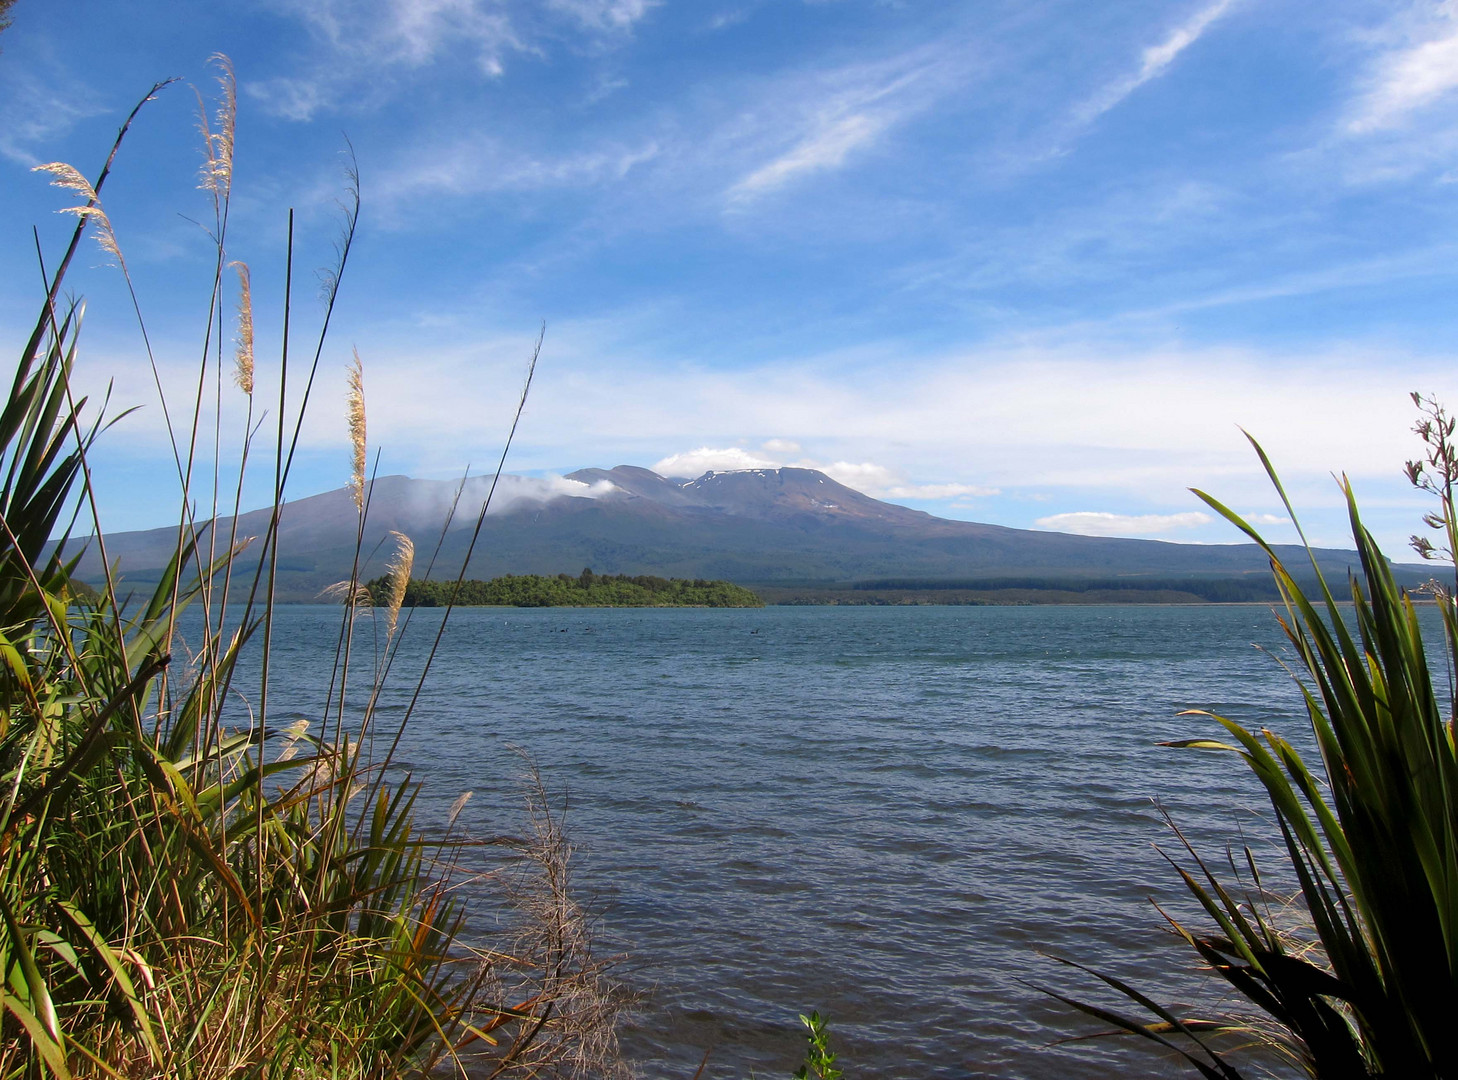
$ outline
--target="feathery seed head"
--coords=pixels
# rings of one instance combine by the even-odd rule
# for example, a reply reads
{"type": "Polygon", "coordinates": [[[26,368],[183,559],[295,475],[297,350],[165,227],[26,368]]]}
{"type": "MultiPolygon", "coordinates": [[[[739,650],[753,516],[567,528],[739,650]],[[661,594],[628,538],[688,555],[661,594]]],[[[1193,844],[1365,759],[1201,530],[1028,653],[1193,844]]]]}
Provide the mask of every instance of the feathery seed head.
{"type": "Polygon", "coordinates": [[[341,603],[363,609],[373,607],[373,597],[368,587],[363,583],[347,581],[340,581],[327,586],[319,592],[319,598],[329,601],[341,603]]]}
{"type": "Polygon", "coordinates": [[[462,810],[472,797],[474,791],[468,790],[461,793],[454,801],[449,809],[448,818],[448,824],[454,825],[462,810]]]}
{"type": "Polygon", "coordinates": [[[219,68],[217,79],[222,94],[217,114],[218,134],[220,141],[220,160],[225,166],[230,178],[232,169],[237,103],[235,74],[230,58],[223,53],[215,53],[211,59],[219,68]]]}
{"type": "Polygon", "coordinates": [[[362,379],[362,362],[356,349],[354,349],[354,362],[348,372],[348,384],[347,409],[353,459],[350,487],[357,509],[362,513],[364,506],[364,488],[367,452],[365,404],[362,379]]]}
{"type": "Polygon", "coordinates": [[[47,172],[53,176],[52,185],[73,192],[87,200],[84,205],[63,208],[57,213],[70,214],[95,223],[97,241],[104,251],[120,264],[124,262],[109,219],[102,207],[97,193],[91,184],[74,168],[65,162],[51,162],[35,166],[33,171],[47,172]]]}
{"type": "Polygon", "coordinates": [[[91,184],[73,167],[66,163],[57,161],[38,165],[31,170],[49,173],[54,177],[52,184],[63,189],[72,191],[84,197],[89,204],[98,202],[98,196],[91,184]]]}
{"type": "Polygon", "coordinates": [[[287,727],[283,747],[275,760],[282,761],[290,760],[297,754],[299,742],[307,732],[310,722],[306,719],[297,719],[287,727]]]}
{"type": "Polygon", "coordinates": [[[205,159],[202,167],[200,188],[209,191],[217,198],[226,198],[230,190],[233,161],[236,112],[236,81],[230,59],[223,54],[215,53],[210,59],[220,68],[217,78],[221,93],[215,116],[216,131],[209,123],[206,105],[198,92],[199,128],[204,140],[205,159]]]}
{"type": "Polygon", "coordinates": [[[193,87],[197,100],[197,126],[203,141],[204,159],[199,171],[199,189],[209,191],[216,197],[219,193],[218,145],[210,123],[206,104],[200,91],[193,87]]]}
{"type": "Polygon", "coordinates": [[[251,278],[248,266],[243,261],[235,261],[230,264],[236,271],[239,279],[240,291],[238,303],[238,332],[235,356],[235,383],[247,394],[251,396],[254,388],[254,329],[251,302],[251,278]]]}
{"type": "Polygon", "coordinates": [[[387,641],[394,634],[413,568],[414,546],[409,537],[402,533],[391,530],[390,535],[396,539],[396,552],[387,565],[387,577],[389,589],[388,606],[386,610],[387,641]]]}

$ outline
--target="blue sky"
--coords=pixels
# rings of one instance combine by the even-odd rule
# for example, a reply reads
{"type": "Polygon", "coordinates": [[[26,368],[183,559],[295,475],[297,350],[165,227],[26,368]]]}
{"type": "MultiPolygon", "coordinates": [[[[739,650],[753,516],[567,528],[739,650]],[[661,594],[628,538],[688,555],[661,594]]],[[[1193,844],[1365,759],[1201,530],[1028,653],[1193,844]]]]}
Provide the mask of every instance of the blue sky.
{"type": "MultiPolygon", "coordinates": [[[[286,210],[297,211],[296,327],[317,325],[313,268],[330,262],[348,139],[357,154],[364,208],[292,494],[341,486],[350,466],[342,400],[351,348],[363,357],[371,439],[384,471],[442,478],[495,461],[537,326],[547,323],[539,376],[509,467],[538,475],[627,462],[686,474],[738,465],[812,464],[867,492],[943,515],[1019,526],[1215,542],[1233,539],[1185,490],[1204,486],[1285,540],[1292,535],[1238,428],[1260,437],[1281,469],[1316,540],[1339,543],[1345,531],[1333,471],[1353,476],[1374,530],[1395,555],[1425,507],[1400,475],[1416,448],[1411,389],[1458,403],[1458,4],[1428,2],[899,0],[157,0],[144,4],[18,0],[0,52],[0,345],[16,351],[38,303],[32,225],[53,259],[66,236],[68,199],[31,166],[61,159],[94,176],[121,118],[154,80],[181,77],[144,110],[102,198],[133,277],[172,409],[187,401],[199,358],[212,264],[193,86],[214,107],[214,51],[231,56],[240,89],[229,256],[253,267],[261,409],[276,364],[286,210]]],[[[88,245],[72,284],[88,301],[79,380],[139,409],[109,434],[97,471],[108,529],[163,524],[172,514],[171,467],[153,380],[119,272],[88,245]]],[[[241,394],[224,396],[225,429],[242,425],[241,394]]]]}

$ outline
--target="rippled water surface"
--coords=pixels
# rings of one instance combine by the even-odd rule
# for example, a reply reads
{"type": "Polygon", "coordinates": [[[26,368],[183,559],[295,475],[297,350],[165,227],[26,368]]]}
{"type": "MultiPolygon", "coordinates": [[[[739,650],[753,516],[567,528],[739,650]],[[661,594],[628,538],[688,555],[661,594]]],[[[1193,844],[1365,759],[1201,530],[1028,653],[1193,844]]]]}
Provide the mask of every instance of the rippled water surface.
{"type": "MultiPolygon", "coordinates": [[[[1283,654],[1278,626],[1263,606],[1194,607],[774,608],[759,610],[467,610],[455,612],[400,755],[426,784],[427,817],[472,789],[464,820],[474,833],[499,833],[520,821],[519,745],[535,757],[553,790],[567,793],[578,889],[598,907],[605,950],[631,953],[625,972],[652,996],[625,1032],[625,1044],[645,1075],[690,1079],[709,1049],[708,1077],[788,1076],[803,1048],[796,1014],[814,1007],[828,1015],[849,1077],[1077,1077],[1185,1075],[1164,1059],[1120,1042],[1053,1043],[1098,1029],[1022,980],[1098,997],[1097,985],[1041,955],[1052,952],[1119,974],[1176,1001],[1214,993],[1173,945],[1148,897],[1189,913],[1176,877],[1152,845],[1175,846],[1155,800],[1213,854],[1242,834],[1259,849],[1269,843],[1258,794],[1230,756],[1158,747],[1158,741],[1214,732],[1211,720],[1177,713],[1200,708],[1296,734],[1302,731],[1294,688],[1270,653],[1283,654]]],[[[308,701],[330,661],[338,609],[282,608],[276,632],[276,701],[308,701]]],[[[396,674],[415,672],[440,613],[418,611],[396,674]]],[[[410,678],[399,678],[386,715],[400,710],[410,678]]]]}

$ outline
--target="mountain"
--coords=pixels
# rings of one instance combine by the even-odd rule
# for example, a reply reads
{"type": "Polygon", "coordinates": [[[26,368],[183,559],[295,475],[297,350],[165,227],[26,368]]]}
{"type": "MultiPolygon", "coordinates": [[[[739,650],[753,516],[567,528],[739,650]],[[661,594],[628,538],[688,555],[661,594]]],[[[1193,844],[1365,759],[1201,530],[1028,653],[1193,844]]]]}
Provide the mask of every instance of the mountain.
{"type": "MultiPolygon", "coordinates": [[[[601,573],[717,578],[752,583],[960,580],[981,582],[1161,579],[1265,575],[1266,559],[1255,545],[1202,545],[1070,535],[951,520],[870,498],[815,470],[790,468],[707,473],[695,479],[668,478],[635,466],[587,468],[553,482],[504,476],[480,532],[467,576],[485,578],[505,573],[575,573],[586,565],[601,573]]],[[[417,576],[454,577],[464,557],[489,480],[468,480],[451,527],[442,530],[458,485],[390,475],[373,482],[362,550],[362,579],[379,574],[393,547],[388,531],[401,531],[415,540],[417,576]]],[[[349,491],[340,489],[288,503],[281,512],[277,592],[283,599],[306,600],[351,574],[358,519],[349,491]]],[[[155,580],[175,541],[176,527],[107,536],[106,555],[138,586],[155,580]]],[[[240,515],[237,536],[262,536],[267,528],[270,510],[240,515]]],[[[1356,553],[1327,549],[1318,553],[1322,566],[1343,578],[1356,553]]],[[[82,563],[82,576],[96,581],[102,566],[94,545],[82,563]]],[[[233,523],[226,518],[217,525],[220,538],[230,534],[233,523]]]]}

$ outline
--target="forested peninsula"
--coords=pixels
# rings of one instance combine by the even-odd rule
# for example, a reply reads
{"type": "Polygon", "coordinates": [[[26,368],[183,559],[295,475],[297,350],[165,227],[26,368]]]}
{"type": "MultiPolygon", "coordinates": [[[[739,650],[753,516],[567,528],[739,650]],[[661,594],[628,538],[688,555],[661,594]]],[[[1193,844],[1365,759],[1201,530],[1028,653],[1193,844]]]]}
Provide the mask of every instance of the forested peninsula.
{"type": "MultiPolygon", "coordinates": [[[[726,581],[698,579],[667,579],[655,576],[599,575],[588,568],[575,577],[565,573],[554,576],[528,575],[507,575],[488,580],[464,580],[454,598],[455,606],[571,607],[764,607],[763,602],[754,592],[726,581]]],[[[451,604],[455,582],[413,579],[406,585],[403,606],[434,607],[451,604]]],[[[366,584],[375,605],[389,604],[390,580],[382,576],[366,584]]]]}

